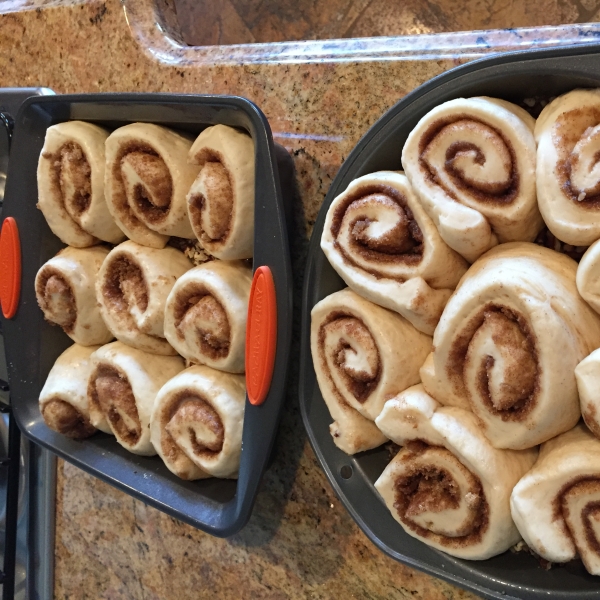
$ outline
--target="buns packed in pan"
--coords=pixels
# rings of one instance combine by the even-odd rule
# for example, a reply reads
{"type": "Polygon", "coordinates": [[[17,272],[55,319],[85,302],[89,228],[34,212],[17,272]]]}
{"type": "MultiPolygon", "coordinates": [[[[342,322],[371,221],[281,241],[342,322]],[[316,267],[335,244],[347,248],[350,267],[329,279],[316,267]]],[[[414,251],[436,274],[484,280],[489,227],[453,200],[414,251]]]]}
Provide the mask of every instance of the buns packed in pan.
{"type": "Polygon", "coordinates": [[[156,450],[170,470],[180,478],[190,480],[210,477],[237,478],[240,461],[246,391],[244,376],[219,371],[206,366],[193,366],[184,370],[165,384],[159,392],[153,409],[150,427],[151,439],[156,450]]]}
{"type": "Polygon", "coordinates": [[[164,337],[164,312],[167,298],[177,279],[193,266],[182,252],[171,247],[158,249],[140,245],[132,241],[127,241],[117,246],[108,254],[99,272],[96,284],[96,294],[102,315],[109,329],[118,340],[144,351],[158,354],[171,355],[177,354],[164,337]]]}
{"type": "Polygon", "coordinates": [[[101,241],[118,243],[126,237],[112,216],[106,203],[104,186],[105,170],[105,144],[109,132],[95,125],[79,121],[71,121],[51,126],[47,129],[43,148],[39,159],[37,173],[38,195],[38,205],[53,233],[67,245],[79,248],[91,246],[101,241]]]}
{"type": "Polygon", "coordinates": [[[121,229],[136,243],[154,248],[163,248],[171,236],[193,239],[194,235],[187,214],[186,195],[198,172],[198,167],[187,162],[187,155],[192,144],[189,138],[163,126],[147,123],[132,123],[115,130],[106,140],[106,162],[105,185],[107,203],[111,213],[121,229]]]}
{"type": "Polygon", "coordinates": [[[96,297],[96,280],[101,267],[109,252],[108,248],[101,246],[94,246],[89,248],[65,248],[43,265],[36,275],[35,288],[37,301],[47,321],[60,326],[74,342],[87,346],[107,343],[114,337],[105,324],[96,297]]]}
{"type": "Polygon", "coordinates": [[[50,371],[39,397],[39,404],[42,417],[49,428],[72,439],[84,439],[94,434],[98,428],[104,430],[106,423],[92,423],[87,393],[88,378],[92,370],[91,356],[100,346],[82,346],[78,344],[73,344],[58,357],[50,371]]]}
{"type": "Polygon", "coordinates": [[[184,369],[184,361],[178,356],[164,356],[151,354],[117,341],[99,348],[91,357],[91,368],[87,388],[88,403],[91,421],[97,428],[114,435],[119,443],[132,453],[148,456],[156,454],[150,435],[150,419],[158,391],[170,379],[184,369]]]}
{"type": "Polygon", "coordinates": [[[385,400],[419,381],[419,368],[431,349],[431,338],[420,332],[401,316],[366,300],[349,289],[344,289],[325,298],[314,307],[311,314],[311,350],[318,383],[333,420],[330,429],[334,444],[349,455],[376,447],[385,442],[386,438],[375,425],[374,421],[382,410],[385,400]]]}
{"type": "Polygon", "coordinates": [[[254,145],[252,138],[247,134],[234,128],[219,124],[206,129],[198,136],[190,150],[188,160],[199,172],[187,195],[189,218],[195,235],[206,251],[219,259],[230,260],[249,258],[253,257],[254,228],[255,174],[254,145]]]}
{"type": "Polygon", "coordinates": [[[321,246],[330,263],[350,288],[365,298],[400,314],[422,332],[432,334],[450,294],[468,267],[467,262],[444,242],[434,224],[418,201],[408,180],[403,174],[395,172],[378,172],[355,179],[345,191],[334,199],[328,210],[321,239],[321,246]]]}
{"type": "Polygon", "coordinates": [[[222,261],[214,260],[189,270],[177,280],[166,301],[164,331],[167,340],[180,355],[194,363],[207,365],[217,369],[235,373],[243,373],[245,368],[245,345],[248,305],[252,276],[252,270],[241,261],[222,261]]]}
{"type": "Polygon", "coordinates": [[[496,244],[514,241],[533,241],[544,225],[536,200],[536,145],[533,133],[535,121],[525,110],[512,103],[488,97],[475,97],[450,100],[433,109],[422,118],[410,134],[402,151],[402,165],[425,210],[435,223],[444,241],[471,263],[496,244]]]}

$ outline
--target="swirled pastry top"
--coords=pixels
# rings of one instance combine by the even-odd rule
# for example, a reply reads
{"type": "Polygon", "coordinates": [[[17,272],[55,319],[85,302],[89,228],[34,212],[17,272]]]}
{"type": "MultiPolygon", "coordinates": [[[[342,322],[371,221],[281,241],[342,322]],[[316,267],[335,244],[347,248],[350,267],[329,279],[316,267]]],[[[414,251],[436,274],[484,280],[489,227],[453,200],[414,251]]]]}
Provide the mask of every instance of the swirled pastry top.
{"type": "Polygon", "coordinates": [[[494,248],[472,266],[447,305],[434,335],[433,374],[427,362],[421,373],[425,387],[441,402],[471,408],[480,420],[487,436],[495,447],[519,449],[531,447],[573,427],[581,416],[574,370],[579,361],[600,345],[600,318],[578,295],[575,283],[576,264],[572,259],[551,250],[527,243],[510,243],[494,248]]]}
{"type": "Polygon", "coordinates": [[[210,476],[228,478],[237,478],[241,455],[245,399],[245,380],[243,376],[215,370],[205,366],[192,366],[180,373],[165,384],[158,393],[152,414],[150,427],[152,440],[157,451],[171,471],[183,479],[191,480],[210,476]]]}
{"type": "Polygon", "coordinates": [[[102,241],[117,243],[123,240],[125,236],[114,220],[105,201],[104,188],[105,160],[105,142],[108,136],[107,131],[93,124],[80,121],[70,121],[51,126],[47,129],[44,143],[38,164],[37,175],[39,206],[53,233],[65,243],[74,247],[86,247],[102,241]]]}
{"type": "Polygon", "coordinates": [[[159,249],[142,246],[130,240],[114,248],[106,258],[100,270],[96,284],[96,295],[105,323],[116,338],[123,342],[146,352],[168,355],[176,353],[164,337],[164,311],[167,298],[177,279],[192,267],[191,263],[183,253],[171,247],[159,249]]]}
{"type": "Polygon", "coordinates": [[[190,239],[194,237],[187,215],[186,194],[198,171],[198,167],[187,163],[187,154],[191,146],[191,139],[165,127],[148,123],[133,123],[116,129],[106,140],[106,165],[105,184],[107,204],[115,220],[130,239],[140,244],[156,248],[163,248],[171,235],[190,239]]]}
{"type": "Polygon", "coordinates": [[[456,407],[443,407],[425,393],[420,384],[406,390],[386,403],[376,423],[387,436],[404,447],[386,468],[375,484],[395,519],[401,524],[407,533],[438,549],[466,559],[485,559],[505,551],[519,540],[519,534],[511,519],[509,497],[516,482],[533,465],[538,450],[515,451],[494,449],[483,434],[473,413],[456,407]]]}
{"type": "Polygon", "coordinates": [[[164,330],[166,339],[185,358],[195,363],[205,364],[214,368],[234,373],[243,373],[245,368],[245,346],[248,303],[252,278],[252,270],[241,261],[225,261],[215,260],[192,268],[179,278],[168,296],[165,308],[164,330]]]}
{"type": "Polygon", "coordinates": [[[600,151],[600,89],[572,91],[557,98],[545,107],[536,122],[535,137],[538,145],[537,154],[537,173],[536,178],[539,207],[548,227],[560,240],[576,246],[587,246],[600,238],[600,163],[598,159],[600,151]]]}
{"type": "Polygon", "coordinates": [[[234,128],[219,124],[205,129],[195,141],[189,152],[189,162],[200,167],[200,171],[187,195],[189,216],[195,235],[206,251],[220,259],[229,260],[251,258],[253,254],[254,229],[255,173],[254,142],[249,135],[234,128]]]}
{"type": "Polygon", "coordinates": [[[351,454],[381,445],[386,440],[372,422],[381,412],[385,400],[419,381],[419,368],[431,348],[431,338],[420,332],[401,316],[366,300],[349,289],[344,289],[328,296],[313,307],[311,314],[311,352],[319,386],[333,420],[330,430],[336,445],[346,453],[351,454]]]}
{"type": "Polygon", "coordinates": [[[402,152],[403,167],[425,209],[436,225],[447,244],[471,262],[495,244],[512,241],[533,241],[543,224],[536,202],[535,177],[536,146],[533,134],[534,120],[523,109],[509,102],[485,97],[455,99],[442,104],[425,115],[410,134],[402,152]]]}
{"type": "Polygon", "coordinates": [[[450,293],[466,270],[468,264],[442,240],[434,224],[418,201],[406,177],[402,173],[383,171],[361,177],[353,181],[344,192],[334,199],[328,211],[321,240],[321,246],[329,261],[338,273],[353,290],[368,299],[401,314],[420,330],[428,334],[432,334],[442,309],[450,293]]]}
{"type": "Polygon", "coordinates": [[[157,393],[166,382],[183,370],[184,362],[180,356],[160,356],[148,353],[117,341],[100,347],[92,356],[92,370],[89,377],[87,391],[91,419],[94,424],[106,422],[119,443],[129,451],[140,455],[151,456],[157,453],[150,439],[150,419],[157,393]]]}
{"type": "Polygon", "coordinates": [[[600,575],[600,530],[598,523],[600,500],[600,443],[581,422],[576,427],[541,445],[538,460],[530,471],[524,475],[514,488],[511,497],[511,510],[514,521],[527,544],[534,551],[547,560],[561,563],[573,560],[579,554],[587,570],[594,575],[600,575]]]}
{"type": "Polygon", "coordinates": [[[37,273],[35,283],[36,297],[39,305],[48,321],[58,325],[77,343],[87,346],[108,343],[113,337],[103,320],[96,298],[95,285],[97,276],[102,264],[109,252],[105,246],[96,246],[88,248],[65,248],[43,265],[37,273]]]}

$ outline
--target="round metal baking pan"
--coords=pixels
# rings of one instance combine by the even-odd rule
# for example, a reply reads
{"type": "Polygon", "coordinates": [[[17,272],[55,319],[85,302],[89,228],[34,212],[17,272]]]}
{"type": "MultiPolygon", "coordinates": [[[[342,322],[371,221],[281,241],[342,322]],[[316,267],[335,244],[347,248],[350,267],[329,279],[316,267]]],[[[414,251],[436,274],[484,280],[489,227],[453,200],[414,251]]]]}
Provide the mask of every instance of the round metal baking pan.
{"type": "Polygon", "coordinates": [[[383,551],[394,559],[470,590],[485,598],[534,600],[545,598],[556,600],[583,600],[600,599],[600,579],[589,575],[579,560],[547,570],[530,554],[509,552],[485,561],[468,561],[457,559],[429,547],[405,533],[386,508],[373,485],[389,460],[388,453],[384,447],[350,457],[335,446],[329,434],[330,416],[317,384],[310,352],[310,311],[315,304],[326,296],[346,286],[329,264],[319,245],[327,210],[333,199],[358,177],[375,171],[402,169],[401,152],[408,135],[423,115],[441,103],[455,98],[485,95],[522,103],[527,99],[549,99],[578,87],[600,87],[600,45],[580,47],[509,53],[474,62],[445,73],[413,91],[388,111],[367,133],[352,151],[333,182],[315,224],[310,245],[303,292],[300,397],[302,416],[313,448],[334,489],[349,512],[368,537],[383,551]]]}

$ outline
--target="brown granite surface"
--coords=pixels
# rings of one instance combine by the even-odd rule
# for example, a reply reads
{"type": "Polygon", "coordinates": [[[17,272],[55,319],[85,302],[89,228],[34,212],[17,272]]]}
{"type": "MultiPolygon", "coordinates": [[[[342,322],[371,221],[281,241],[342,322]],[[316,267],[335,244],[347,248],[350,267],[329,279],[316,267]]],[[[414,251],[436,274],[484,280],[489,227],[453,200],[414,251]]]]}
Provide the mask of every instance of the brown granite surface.
{"type": "MultiPolygon", "coordinates": [[[[493,50],[593,41],[600,33],[598,25],[379,39],[191,48],[185,45],[171,4],[164,0],[157,6],[150,0],[88,0],[77,4],[55,0],[0,0],[0,68],[3,86],[48,86],[59,92],[148,91],[240,94],[255,100],[267,115],[277,140],[289,149],[296,163],[300,199],[295,212],[300,224],[295,236],[294,259],[297,269],[302,265],[306,239],[331,180],[350,149],[375,120],[408,91],[454,65],[493,50]]],[[[189,598],[302,598],[415,599],[430,600],[471,599],[475,596],[403,566],[382,555],[359,530],[334,495],[309,446],[301,424],[295,386],[291,384],[272,469],[267,473],[249,526],[229,540],[216,539],[188,527],[61,462],[58,481],[55,598],[62,599],[182,600],[189,598]]],[[[301,283],[299,275],[296,284],[297,301],[301,283]]]]}

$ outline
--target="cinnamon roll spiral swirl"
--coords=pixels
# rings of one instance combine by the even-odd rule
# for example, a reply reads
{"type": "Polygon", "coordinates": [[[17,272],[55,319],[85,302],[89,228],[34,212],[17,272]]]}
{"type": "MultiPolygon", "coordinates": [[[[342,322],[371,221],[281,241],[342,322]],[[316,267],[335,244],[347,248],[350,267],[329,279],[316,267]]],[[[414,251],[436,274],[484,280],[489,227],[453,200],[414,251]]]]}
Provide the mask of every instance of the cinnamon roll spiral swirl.
{"type": "Polygon", "coordinates": [[[534,121],[523,109],[511,103],[491,98],[480,97],[467,99],[462,98],[445,102],[425,115],[408,137],[402,153],[402,161],[405,171],[428,214],[432,218],[445,242],[470,262],[498,243],[514,241],[533,241],[543,224],[536,202],[535,177],[536,147],[533,135],[534,121]]]}
{"type": "Polygon", "coordinates": [[[89,404],[87,398],[87,384],[89,375],[91,371],[91,356],[100,346],[82,346],[78,344],[73,344],[59,356],[52,368],[41,391],[39,399],[39,405],[42,416],[47,426],[57,432],[73,439],[84,439],[94,434],[97,430],[90,417],[89,404]]]}
{"type": "Polygon", "coordinates": [[[79,121],[71,121],[51,126],[47,130],[43,148],[38,163],[37,175],[39,206],[53,233],[67,245],[80,248],[90,246],[102,241],[118,244],[125,236],[111,215],[105,199],[104,190],[105,160],[105,142],[108,136],[107,131],[95,125],[79,121]]]}
{"type": "Polygon", "coordinates": [[[48,321],[61,327],[73,341],[84,346],[104,344],[114,338],[106,326],[96,300],[95,285],[97,276],[101,266],[109,252],[105,247],[96,246],[82,249],[68,247],[62,250],[40,268],[36,276],[35,285],[36,297],[39,305],[48,321]]]}
{"type": "Polygon", "coordinates": [[[231,260],[249,258],[253,257],[255,174],[254,147],[252,138],[247,134],[230,127],[219,124],[206,129],[199,135],[189,152],[189,161],[201,169],[187,196],[189,217],[195,234],[203,247],[209,254],[224,260],[231,260]]]}
{"type": "Polygon", "coordinates": [[[494,248],[472,266],[446,307],[434,336],[433,369],[428,361],[420,372],[425,386],[442,403],[470,407],[479,419],[485,434],[496,448],[524,449],[541,443],[573,427],[580,418],[580,406],[574,371],[578,363],[600,344],[600,318],[580,297],[575,286],[576,263],[572,259],[548,249],[525,243],[511,243],[494,248]]]}
{"type": "Polygon", "coordinates": [[[117,341],[99,348],[91,357],[91,371],[87,385],[87,394],[91,422],[97,427],[113,434],[121,445],[132,453],[148,456],[157,454],[150,438],[150,418],[157,394],[161,387],[184,368],[184,361],[178,356],[160,356],[147,353],[117,341]]]}
{"type": "Polygon", "coordinates": [[[537,193],[540,210],[549,229],[560,240],[575,246],[587,246],[600,238],[600,165],[598,161],[600,150],[600,90],[575,90],[558,97],[544,108],[536,123],[535,136],[538,144],[537,155],[537,193]]]}
{"type": "Polygon", "coordinates": [[[245,344],[248,303],[252,278],[252,270],[239,261],[211,261],[190,270],[177,280],[167,299],[165,310],[165,335],[169,343],[183,356],[190,361],[233,373],[243,373],[245,368],[245,344]]]}
{"type": "Polygon", "coordinates": [[[139,245],[132,241],[127,241],[114,248],[107,256],[100,270],[96,283],[96,295],[104,321],[115,337],[120,341],[147,352],[166,355],[175,354],[175,351],[165,339],[164,328],[164,312],[167,298],[177,279],[193,266],[183,253],[171,247],[156,249],[139,245]]]}
{"type": "Polygon", "coordinates": [[[334,199],[328,211],[321,241],[321,246],[330,263],[350,288],[365,298],[401,314],[419,330],[431,336],[450,293],[467,269],[467,263],[442,240],[434,224],[419,204],[404,174],[393,172],[380,172],[361,177],[351,183],[346,191],[334,199]]]}
{"type": "Polygon", "coordinates": [[[208,477],[237,478],[241,453],[245,397],[245,380],[243,376],[218,371],[205,366],[193,366],[183,371],[164,385],[157,397],[152,416],[150,429],[154,446],[168,468],[180,478],[190,480],[208,477]]]}
{"type": "Polygon", "coordinates": [[[475,417],[471,412],[455,407],[443,407],[426,394],[422,386],[417,384],[386,403],[382,412],[376,420],[377,426],[393,441],[404,446],[382,473],[375,485],[393,516],[408,534],[438,549],[458,557],[471,560],[481,560],[502,553],[516,543],[520,537],[511,517],[509,499],[514,485],[533,464],[537,454],[536,450],[515,451],[495,449],[483,434],[475,417]]]}
{"type": "Polygon", "coordinates": [[[533,468],[515,485],[511,498],[511,510],[514,521],[525,541],[531,549],[548,561],[560,563],[567,562],[579,556],[587,570],[594,575],[600,575],[600,460],[600,441],[591,434],[582,423],[573,429],[541,445],[538,459],[533,468]]]}
{"type": "Polygon", "coordinates": [[[146,123],[134,123],[116,129],[106,140],[106,199],[111,213],[121,228],[130,239],[142,245],[163,249],[170,236],[193,239],[194,235],[187,215],[186,194],[198,172],[198,168],[187,163],[187,154],[191,146],[189,139],[165,127],[146,123]]]}
{"type": "Polygon", "coordinates": [[[421,333],[402,317],[362,298],[348,288],[328,296],[314,307],[311,314],[311,353],[319,387],[334,421],[330,428],[334,443],[348,455],[379,446],[386,440],[373,422],[382,410],[385,400],[419,381],[418,370],[431,348],[431,338],[421,333]]]}

